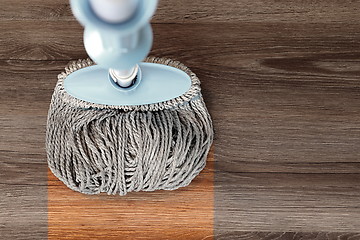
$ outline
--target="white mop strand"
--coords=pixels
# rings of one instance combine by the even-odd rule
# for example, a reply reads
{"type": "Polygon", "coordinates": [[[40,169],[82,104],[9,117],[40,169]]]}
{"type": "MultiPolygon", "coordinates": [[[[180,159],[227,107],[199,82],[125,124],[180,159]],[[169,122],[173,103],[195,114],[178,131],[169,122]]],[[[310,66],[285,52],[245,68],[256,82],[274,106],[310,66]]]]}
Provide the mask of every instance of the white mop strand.
{"type": "Polygon", "coordinates": [[[97,194],[103,192],[123,195],[132,191],[153,191],[159,189],[171,190],[188,185],[192,180],[205,166],[208,152],[213,140],[213,131],[211,119],[201,95],[200,81],[188,68],[179,62],[160,58],[146,58],[147,62],[159,63],[179,68],[184,71],[191,77],[192,83],[191,89],[181,96],[161,103],[137,106],[113,106],[89,103],[75,98],[68,94],[63,87],[63,80],[71,73],[79,69],[94,64],[89,60],[81,60],[72,63],[66,68],[66,72],[59,75],[59,79],[53,94],[48,116],[46,143],[47,153],[49,166],[53,173],[71,189],[88,194],[97,194]]]}

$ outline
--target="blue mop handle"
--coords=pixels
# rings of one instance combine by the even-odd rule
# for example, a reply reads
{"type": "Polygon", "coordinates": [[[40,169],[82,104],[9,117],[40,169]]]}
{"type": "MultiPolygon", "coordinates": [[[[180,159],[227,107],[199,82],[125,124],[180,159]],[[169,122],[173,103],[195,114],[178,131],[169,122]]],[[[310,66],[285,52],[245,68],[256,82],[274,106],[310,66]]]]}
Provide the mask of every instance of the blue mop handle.
{"type": "Polygon", "coordinates": [[[151,49],[153,37],[151,26],[149,22],[156,9],[158,0],[70,0],[71,9],[74,15],[77,19],[84,27],[84,43],[86,51],[91,59],[103,68],[114,69],[120,72],[133,68],[136,64],[140,62],[147,56],[151,49]]]}
{"type": "Polygon", "coordinates": [[[110,23],[120,23],[125,22],[131,18],[135,12],[136,11],[139,0],[89,0],[91,6],[96,15],[100,17],[103,20],[110,23]]]}

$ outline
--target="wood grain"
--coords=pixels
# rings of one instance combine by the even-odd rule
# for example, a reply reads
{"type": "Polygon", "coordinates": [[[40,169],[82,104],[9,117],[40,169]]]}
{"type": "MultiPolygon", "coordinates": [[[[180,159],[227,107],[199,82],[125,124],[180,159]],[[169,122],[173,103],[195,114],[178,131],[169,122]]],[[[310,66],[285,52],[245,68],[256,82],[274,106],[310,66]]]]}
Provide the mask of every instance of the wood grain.
{"type": "MultiPolygon", "coordinates": [[[[0,197],[0,239],[47,239],[47,174],[46,176],[47,167],[44,146],[44,135],[45,129],[47,108],[44,100],[51,95],[43,92],[43,86],[47,86],[45,81],[43,85],[34,84],[37,82],[24,81],[29,77],[24,74],[14,72],[10,74],[8,70],[4,70],[3,63],[0,72],[0,154],[0,188],[1,192],[0,197]],[[16,81],[23,81],[23,85],[16,81]],[[40,98],[38,94],[43,94],[40,98]],[[22,89],[23,86],[26,90],[22,89]]],[[[29,75],[32,77],[41,76],[40,71],[29,75]]]]}
{"type": "MultiPolygon", "coordinates": [[[[214,228],[215,239],[360,239],[358,234],[360,227],[359,215],[360,137],[360,32],[359,1],[345,0],[283,1],[210,1],[160,1],[159,10],[153,20],[154,40],[152,55],[177,59],[189,66],[201,78],[204,97],[215,124],[215,145],[214,228]]],[[[6,238],[24,239],[28,238],[41,239],[46,235],[46,161],[43,141],[47,109],[57,75],[69,60],[87,57],[82,42],[82,28],[71,15],[67,1],[32,0],[28,5],[22,0],[2,0],[0,14],[0,139],[0,189],[5,193],[0,197],[0,218],[0,236],[6,238]]],[[[154,228],[161,229],[160,223],[151,218],[154,228]]],[[[53,214],[61,216],[61,209],[53,214]]],[[[61,202],[61,196],[53,196],[61,202]]],[[[62,235],[55,231],[52,236],[62,235]]]]}
{"type": "Polygon", "coordinates": [[[214,199],[213,188],[213,166],[214,160],[212,148],[208,157],[206,168],[195,179],[188,187],[172,191],[163,191],[128,193],[125,197],[104,195],[94,196],[87,196],[70,190],[49,171],[48,204],[48,239],[154,239],[213,239],[213,209],[214,199]]]}
{"type": "MultiPolygon", "coordinates": [[[[243,22],[258,22],[309,23],[348,23],[352,22],[360,23],[358,12],[360,8],[360,2],[351,0],[345,0],[341,1],[333,0],[300,1],[284,0],[256,1],[250,0],[234,1],[214,0],[210,1],[204,0],[199,0],[195,1],[191,0],[163,0],[159,2],[158,9],[153,19],[153,23],[199,23],[232,22],[236,23],[243,22]]],[[[2,0],[2,10],[0,13],[0,19],[13,20],[18,20],[39,19],[49,21],[66,21],[73,20],[68,1],[58,0],[46,1],[48,0],[32,0],[30,4],[23,4],[24,0],[2,0]]]]}
{"type": "Polygon", "coordinates": [[[308,232],[304,233],[294,232],[242,232],[238,231],[233,234],[228,234],[216,237],[218,238],[215,239],[222,240],[266,240],[302,240],[306,239],[317,240],[352,240],[360,238],[359,234],[355,233],[338,233],[332,232],[334,233],[316,232],[312,233],[308,232]]]}
{"type": "Polygon", "coordinates": [[[254,174],[218,172],[216,176],[219,184],[224,184],[222,189],[217,185],[215,200],[216,208],[217,234],[227,234],[236,231],[259,231],[257,230],[273,232],[280,230],[286,231],[309,232],[315,232],[320,230],[324,232],[340,231],[347,232],[357,231],[360,226],[358,219],[360,219],[360,212],[358,204],[359,194],[359,186],[355,183],[360,180],[359,174],[309,174],[261,173],[254,174]]]}

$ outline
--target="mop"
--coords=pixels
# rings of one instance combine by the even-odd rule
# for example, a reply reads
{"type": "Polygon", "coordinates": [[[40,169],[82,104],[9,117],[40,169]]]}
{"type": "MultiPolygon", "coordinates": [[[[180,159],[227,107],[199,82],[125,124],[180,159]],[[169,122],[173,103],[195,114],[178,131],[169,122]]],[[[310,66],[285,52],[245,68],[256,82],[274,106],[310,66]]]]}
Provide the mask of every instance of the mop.
{"type": "Polygon", "coordinates": [[[213,141],[213,131],[212,122],[202,97],[199,79],[191,70],[180,62],[165,58],[147,57],[152,45],[153,36],[151,26],[149,22],[157,7],[157,0],[71,0],[70,5],[73,13],[84,28],[84,46],[90,58],[71,62],[59,76],[54,90],[48,114],[46,137],[46,145],[48,164],[53,174],[72,190],[87,194],[97,194],[101,193],[125,195],[133,191],[172,190],[187,186],[201,171],[205,166],[208,152],[213,141]]]}

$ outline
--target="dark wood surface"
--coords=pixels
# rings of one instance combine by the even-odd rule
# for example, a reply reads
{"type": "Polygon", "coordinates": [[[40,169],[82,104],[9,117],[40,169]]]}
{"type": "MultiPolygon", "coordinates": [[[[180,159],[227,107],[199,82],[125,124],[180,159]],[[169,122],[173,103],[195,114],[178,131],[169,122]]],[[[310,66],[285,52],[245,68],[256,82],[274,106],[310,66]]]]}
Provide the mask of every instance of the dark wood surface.
{"type": "MultiPolygon", "coordinates": [[[[216,239],[360,239],[360,195],[359,191],[360,169],[360,2],[348,0],[282,1],[204,1],[161,1],[156,15],[153,20],[154,44],[151,55],[174,58],[188,65],[201,78],[204,96],[213,119],[216,133],[215,142],[214,233],[216,239]]],[[[0,11],[0,146],[0,237],[6,239],[46,239],[48,228],[48,179],[44,146],[44,131],[48,106],[57,75],[70,60],[86,57],[82,41],[82,28],[72,17],[67,1],[34,0],[27,4],[22,0],[2,0],[0,11]]],[[[191,239],[188,235],[182,239],[191,239]]]]}

